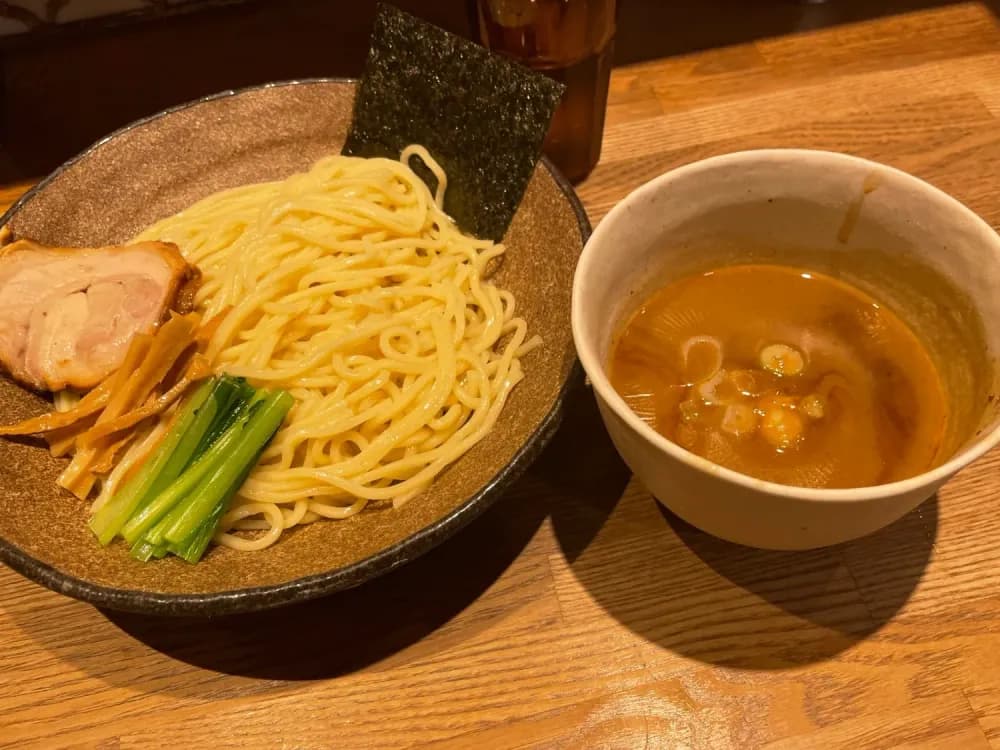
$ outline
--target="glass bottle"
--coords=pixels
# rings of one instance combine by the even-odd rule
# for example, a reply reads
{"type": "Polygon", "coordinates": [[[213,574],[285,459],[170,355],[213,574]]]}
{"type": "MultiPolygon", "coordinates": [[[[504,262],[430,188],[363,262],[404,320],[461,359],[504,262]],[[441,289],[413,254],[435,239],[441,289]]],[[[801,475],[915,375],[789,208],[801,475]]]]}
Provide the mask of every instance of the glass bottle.
{"type": "Polygon", "coordinates": [[[599,161],[614,43],[616,1],[612,0],[475,0],[479,40],[488,49],[516,60],[565,84],[566,91],[552,121],[544,146],[545,153],[568,178],[575,182],[585,178],[599,161]]]}

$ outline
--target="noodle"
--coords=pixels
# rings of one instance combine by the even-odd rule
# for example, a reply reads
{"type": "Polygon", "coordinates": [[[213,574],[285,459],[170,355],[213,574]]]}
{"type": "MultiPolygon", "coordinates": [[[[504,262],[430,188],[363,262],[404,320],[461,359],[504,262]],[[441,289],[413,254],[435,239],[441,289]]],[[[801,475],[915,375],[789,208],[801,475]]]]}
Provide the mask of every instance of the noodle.
{"type": "Polygon", "coordinates": [[[422,146],[409,146],[399,161],[333,156],[284,181],[245,186],[216,194],[146,229],[135,241],[155,239],[177,243],[187,260],[199,266],[203,279],[195,304],[208,317],[225,313],[206,350],[216,372],[245,377],[256,387],[286,388],[296,400],[291,412],[219,524],[216,543],[242,550],[258,550],[276,542],[286,529],[324,518],[348,518],[373,501],[390,502],[397,507],[424,491],[437,475],[490,432],[522,372],[521,357],[541,342],[528,338],[526,321],[516,316],[514,296],[486,281],[488,265],[504,253],[504,246],[463,235],[442,209],[447,176],[422,146]],[[408,166],[418,156],[437,178],[436,195],[408,166]]]}

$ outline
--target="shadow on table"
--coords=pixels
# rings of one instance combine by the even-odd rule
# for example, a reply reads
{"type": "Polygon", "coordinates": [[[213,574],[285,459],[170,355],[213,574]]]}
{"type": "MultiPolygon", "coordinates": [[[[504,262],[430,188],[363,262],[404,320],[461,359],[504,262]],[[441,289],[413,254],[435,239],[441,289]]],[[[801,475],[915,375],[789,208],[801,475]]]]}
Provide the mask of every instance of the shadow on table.
{"type": "Polygon", "coordinates": [[[635,482],[586,549],[578,549],[573,518],[557,508],[551,520],[577,580],[606,611],[643,638],[666,649],[706,663],[748,669],[782,669],[827,659],[880,629],[906,603],[921,578],[931,554],[936,533],[938,508],[936,496],[886,529],[854,542],[812,551],[782,552],[759,550],[722,541],[687,524],[656,502],[635,482]]]}
{"type": "MultiPolygon", "coordinates": [[[[453,538],[408,565],[360,587],[306,603],[270,611],[210,619],[176,619],[103,611],[108,620],[132,637],[169,656],[192,665],[224,673],[276,680],[305,680],[334,677],[369,666],[398,655],[402,659],[421,658],[465,640],[534,596],[529,586],[503,597],[503,604],[475,606],[525,548],[555,503],[572,503],[576,496],[586,497],[589,505],[605,507],[619,497],[629,477],[602,430],[597,440],[580,440],[581,425],[598,419],[591,395],[581,387],[571,396],[565,423],[533,468],[500,501],[453,538]],[[571,464],[575,468],[559,487],[553,487],[549,478],[571,464]],[[447,624],[466,609],[460,627],[450,629],[447,624]]],[[[597,531],[584,519],[577,540],[582,544],[597,531]]],[[[607,513],[593,515],[588,522],[599,525],[607,513]]]]}
{"type": "Polygon", "coordinates": [[[272,610],[211,618],[172,618],[102,610],[103,616],[129,636],[174,659],[219,673],[264,679],[294,681],[330,678],[360,670],[407,651],[407,659],[425,656],[452,645],[455,638],[467,639],[476,629],[464,629],[451,638],[445,632],[449,622],[483,595],[514,561],[542,522],[545,513],[532,508],[528,498],[514,496],[501,500],[459,534],[413,562],[362,586],[306,602],[272,610]]]}

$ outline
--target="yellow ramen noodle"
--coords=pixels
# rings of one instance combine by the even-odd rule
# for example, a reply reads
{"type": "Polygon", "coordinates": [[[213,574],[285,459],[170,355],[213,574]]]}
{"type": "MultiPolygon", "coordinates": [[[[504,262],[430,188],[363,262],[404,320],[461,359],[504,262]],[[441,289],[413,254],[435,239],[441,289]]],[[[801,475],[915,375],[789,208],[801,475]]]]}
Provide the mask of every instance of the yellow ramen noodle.
{"type": "Polygon", "coordinates": [[[216,542],[243,550],[259,549],[274,543],[285,529],[322,518],[347,518],[372,501],[404,502],[425,490],[436,476],[488,433],[522,374],[521,357],[540,341],[528,338],[526,322],[515,315],[515,297],[485,280],[488,266],[504,253],[504,246],[463,235],[441,208],[447,177],[423,147],[410,146],[398,161],[335,156],[321,160],[309,171],[281,181],[242,187],[215,194],[145,230],[139,237],[175,242],[204,275],[196,306],[208,316],[226,312],[208,350],[216,371],[246,377],[254,386],[286,388],[296,399],[291,414],[224,516],[216,542]],[[436,196],[407,165],[414,155],[425,161],[438,180],[436,196]]]}

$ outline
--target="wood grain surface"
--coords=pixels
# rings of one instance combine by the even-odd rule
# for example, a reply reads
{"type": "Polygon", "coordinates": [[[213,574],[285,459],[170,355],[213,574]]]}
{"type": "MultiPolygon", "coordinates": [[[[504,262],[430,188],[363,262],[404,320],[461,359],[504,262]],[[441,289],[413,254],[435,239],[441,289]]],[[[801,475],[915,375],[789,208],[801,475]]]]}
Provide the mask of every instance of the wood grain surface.
{"type": "MultiPolygon", "coordinates": [[[[469,528],[412,565],[356,590],[290,609],[212,621],[164,620],[95,610],[0,570],[0,745],[21,748],[277,747],[342,748],[1000,748],[1000,451],[990,454],[949,483],[940,494],[888,529],[853,544],[807,553],[765,553],[716,541],[670,516],[630,477],[604,433],[588,392],[579,392],[553,445],[515,489],[469,528]]],[[[1000,227],[1000,26],[986,4],[960,4],[619,68],[613,74],[603,160],[579,190],[594,222],[631,189],[667,169],[701,157],[749,147],[794,146],[841,150],[890,163],[933,182],[1000,227]]],[[[0,202],[11,202],[27,185],[0,188],[0,202]]]]}

